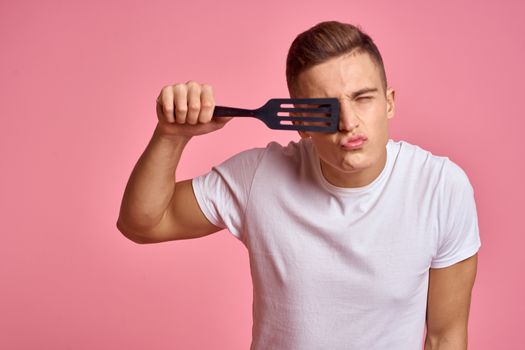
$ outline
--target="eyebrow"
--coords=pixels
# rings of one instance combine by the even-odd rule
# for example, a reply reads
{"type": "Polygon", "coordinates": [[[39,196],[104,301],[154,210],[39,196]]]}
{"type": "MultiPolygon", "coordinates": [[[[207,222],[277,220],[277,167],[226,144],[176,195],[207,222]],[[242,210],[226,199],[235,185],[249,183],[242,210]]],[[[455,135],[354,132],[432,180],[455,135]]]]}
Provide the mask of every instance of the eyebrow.
{"type": "Polygon", "coordinates": [[[376,92],[379,90],[376,88],[363,88],[361,89],[356,91],[351,94],[351,98],[353,99],[360,95],[371,92],[376,92]]]}

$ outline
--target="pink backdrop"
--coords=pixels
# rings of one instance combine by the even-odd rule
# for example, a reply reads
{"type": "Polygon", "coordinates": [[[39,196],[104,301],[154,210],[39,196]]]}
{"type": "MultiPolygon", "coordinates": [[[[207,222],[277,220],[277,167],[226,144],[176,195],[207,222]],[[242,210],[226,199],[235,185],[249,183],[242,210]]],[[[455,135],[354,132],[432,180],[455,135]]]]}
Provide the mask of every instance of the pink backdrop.
{"type": "MultiPolygon", "coordinates": [[[[390,84],[397,89],[397,113],[391,124],[393,139],[403,139],[450,158],[465,169],[475,189],[482,240],[478,276],[471,307],[470,342],[472,349],[521,349],[525,321],[523,268],[524,148],[520,138],[525,130],[523,111],[517,109],[523,98],[525,50],[524,4],[518,1],[394,1],[269,1],[254,3],[243,1],[35,1],[0,1],[0,100],[1,132],[0,213],[2,219],[0,253],[0,349],[247,349],[250,342],[251,320],[251,286],[247,253],[241,243],[225,231],[198,240],[139,246],[123,237],[115,226],[123,190],[132,167],[148,142],[156,122],[154,101],[162,86],[192,79],[214,85],[217,104],[257,107],[271,97],[287,97],[284,73],[286,52],[295,35],[321,21],[331,19],[359,24],[375,39],[384,57],[390,84]]],[[[247,148],[266,145],[272,139],[285,143],[298,137],[293,133],[267,130],[262,123],[252,120],[234,120],[222,131],[192,140],[181,162],[180,179],[201,174],[230,155],[247,148]]]]}

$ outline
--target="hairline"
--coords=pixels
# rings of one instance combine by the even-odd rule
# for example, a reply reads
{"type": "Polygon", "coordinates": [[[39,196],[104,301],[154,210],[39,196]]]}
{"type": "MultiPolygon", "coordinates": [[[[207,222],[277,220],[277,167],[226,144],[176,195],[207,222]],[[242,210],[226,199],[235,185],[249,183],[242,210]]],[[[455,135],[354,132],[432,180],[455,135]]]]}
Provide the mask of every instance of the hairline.
{"type": "Polygon", "coordinates": [[[292,86],[289,87],[289,92],[290,96],[296,96],[292,92],[297,90],[298,85],[297,84],[299,76],[306,71],[314,67],[327,62],[333,59],[352,56],[359,54],[367,54],[368,56],[374,64],[379,73],[381,81],[381,86],[385,95],[388,88],[386,78],[386,72],[381,67],[381,62],[376,57],[363,47],[359,46],[354,48],[350,50],[337,55],[332,56],[324,60],[312,65],[308,66],[304,68],[297,74],[292,78],[292,86]]]}

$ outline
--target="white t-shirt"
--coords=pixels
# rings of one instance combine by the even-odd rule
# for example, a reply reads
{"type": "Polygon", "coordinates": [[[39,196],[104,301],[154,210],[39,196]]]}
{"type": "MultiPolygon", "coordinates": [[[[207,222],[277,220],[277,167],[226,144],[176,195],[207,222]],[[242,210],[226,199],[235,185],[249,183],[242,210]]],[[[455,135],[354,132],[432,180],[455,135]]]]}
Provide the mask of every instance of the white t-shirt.
{"type": "Polygon", "coordinates": [[[300,140],[285,147],[273,142],[265,148],[256,148],[239,153],[193,181],[194,192],[202,211],[212,224],[228,229],[248,248],[253,286],[253,311],[252,350],[366,349],[419,350],[423,348],[429,269],[449,266],[475,254],[481,248],[473,190],[464,171],[446,157],[439,157],[406,142],[389,140],[387,144],[387,162],[379,176],[369,185],[358,188],[340,188],[328,183],[321,172],[319,156],[310,140],[300,140]]]}

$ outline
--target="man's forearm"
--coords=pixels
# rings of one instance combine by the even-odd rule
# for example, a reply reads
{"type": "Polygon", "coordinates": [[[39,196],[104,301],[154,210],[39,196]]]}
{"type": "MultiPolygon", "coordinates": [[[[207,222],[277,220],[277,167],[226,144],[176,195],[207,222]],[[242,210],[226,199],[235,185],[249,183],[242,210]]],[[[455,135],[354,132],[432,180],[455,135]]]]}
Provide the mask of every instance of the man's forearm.
{"type": "Polygon", "coordinates": [[[123,197],[118,221],[119,225],[131,229],[146,229],[155,226],[161,219],[172,197],[175,188],[176,176],[176,169],[183,150],[190,137],[166,137],[159,134],[156,129],[147,147],[137,162],[129,178],[123,197]]]}

